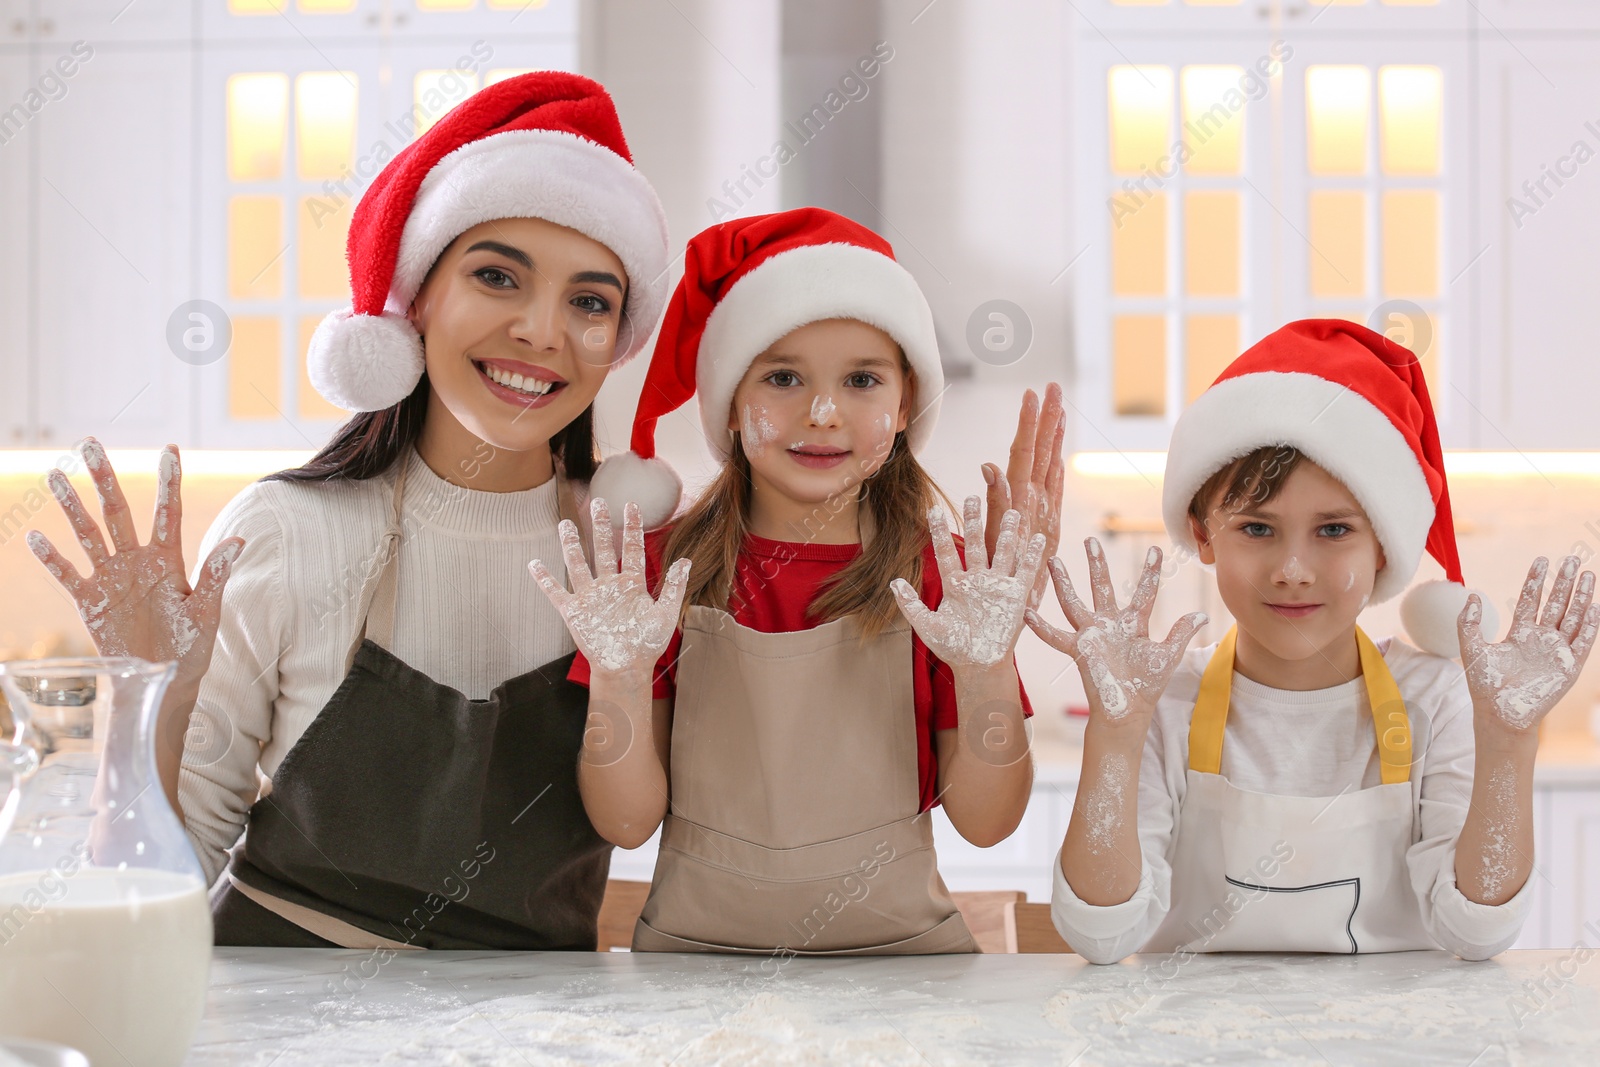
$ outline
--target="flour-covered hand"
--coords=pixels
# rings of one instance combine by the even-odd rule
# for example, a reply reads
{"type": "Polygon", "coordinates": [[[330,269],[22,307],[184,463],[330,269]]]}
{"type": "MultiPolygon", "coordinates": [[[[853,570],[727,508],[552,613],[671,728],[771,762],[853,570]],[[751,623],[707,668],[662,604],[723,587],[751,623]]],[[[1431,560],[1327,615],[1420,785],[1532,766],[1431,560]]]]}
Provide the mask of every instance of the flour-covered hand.
{"type": "Polygon", "coordinates": [[[1029,610],[1026,623],[1046,643],[1073,658],[1078,665],[1094,720],[1117,722],[1134,717],[1147,720],[1198,628],[1208,621],[1203,613],[1193,612],[1176,621],[1164,642],[1150,638],[1149,623],[1159,585],[1162,554],[1159,548],[1151,547],[1138,584],[1126,608],[1118,608],[1109,569],[1099,542],[1093,537],[1086,539],[1093,603],[1092,609],[1078,598],[1060,558],[1049,559],[1049,568],[1061,607],[1073,629],[1066,632],[1044,621],[1035,611],[1029,610]]]}
{"type": "Polygon", "coordinates": [[[1594,604],[1595,574],[1588,570],[1579,575],[1579,557],[1565,557],[1541,616],[1539,609],[1549,562],[1541,556],[1531,566],[1504,642],[1490,643],[1481,634],[1482,606],[1479,596],[1472,593],[1458,618],[1458,632],[1464,668],[1475,706],[1491,708],[1502,721],[1519,730],[1531,730],[1571,688],[1583,666],[1600,627],[1600,605],[1594,604]]]}
{"type": "Polygon", "coordinates": [[[186,693],[195,690],[208,667],[220,618],[222,593],[244,541],[233,537],[216,544],[192,588],[186,577],[181,542],[181,465],[176,445],[163,450],[158,461],[157,498],[150,542],[139,543],[131,512],[103,446],[93,438],[86,438],[79,447],[100,499],[105,531],[93,520],[64,472],[54,468],[46,478],[92,566],[91,574],[83,576],[40,531],[30,531],[26,539],[31,550],[74,601],[101,656],[132,656],[152,662],[176,661],[177,669],[171,689],[186,693]]]}
{"type": "Polygon", "coordinates": [[[532,560],[529,565],[530,572],[562,616],[578,648],[594,667],[611,673],[650,668],[669,643],[676,627],[690,566],[690,560],[678,559],[667,571],[659,600],[650,596],[646,580],[643,524],[637,504],[625,504],[622,557],[619,569],[608,504],[597,497],[590,503],[595,565],[592,572],[583,554],[579,530],[570,520],[561,520],[559,530],[567,573],[572,586],[570,593],[556,580],[542,560],[532,560]]]}
{"type": "Polygon", "coordinates": [[[1013,509],[1005,512],[992,561],[985,548],[981,498],[971,495],[964,504],[965,564],[958,553],[943,510],[936,507],[929,512],[930,532],[944,593],[937,611],[927,607],[905,579],[895,579],[891,586],[903,614],[918,636],[939,659],[951,666],[991,667],[1010,655],[1022,628],[1028,595],[1041,568],[1045,542],[1044,534],[1034,534],[1018,552],[1020,514],[1013,509]]]}

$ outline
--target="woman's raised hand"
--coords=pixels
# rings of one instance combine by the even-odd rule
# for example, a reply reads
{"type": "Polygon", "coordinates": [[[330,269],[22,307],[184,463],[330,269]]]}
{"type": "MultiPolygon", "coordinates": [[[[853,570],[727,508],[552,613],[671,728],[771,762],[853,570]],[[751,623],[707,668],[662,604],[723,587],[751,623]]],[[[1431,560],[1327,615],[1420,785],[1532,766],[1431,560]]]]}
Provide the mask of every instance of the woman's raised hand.
{"type": "Polygon", "coordinates": [[[660,599],[652,598],[647,588],[642,520],[636,503],[625,504],[621,563],[619,568],[608,504],[597,497],[590,503],[595,565],[592,572],[584,556],[579,531],[571,520],[562,520],[559,527],[565,565],[572,588],[569,593],[540,560],[529,562],[530,572],[566,622],[578,648],[595,668],[613,673],[651,668],[674,634],[690,567],[690,560],[678,559],[667,571],[660,599]]]}
{"type": "Polygon", "coordinates": [[[153,529],[149,542],[140,545],[130,510],[102,445],[91,437],[79,445],[100,501],[105,531],[97,525],[63,472],[53,468],[46,477],[93,568],[86,578],[39,531],[29,531],[28,546],[73,599],[101,655],[132,656],[153,662],[174,661],[179,665],[171,690],[193,693],[209,664],[220,617],[223,590],[244,542],[235,536],[215,545],[192,588],[186,578],[181,539],[181,467],[177,447],[169,445],[160,455],[153,529]]]}
{"type": "MultiPolygon", "coordinates": [[[[992,463],[983,464],[982,473],[988,486],[985,546],[991,555],[996,551],[1003,515],[1013,507],[1022,514],[1018,532],[1023,544],[1035,533],[1045,534],[1045,558],[1055,555],[1059,543],[1064,477],[1063,445],[1065,427],[1063,393],[1058,383],[1049,384],[1042,404],[1032,389],[1026,390],[1004,474],[992,463]]],[[[1029,599],[1029,607],[1036,607],[1042,599],[1048,573],[1041,569],[1029,599]]]]}
{"type": "Polygon", "coordinates": [[[1165,641],[1155,642],[1149,635],[1149,620],[1159,586],[1162,552],[1154,546],[1149,550],[1143,572],[1126,609],[1118,607],[1108,566],[1099,542],[1093,537],[1086,539],[1093,603],[1092,609],[1079,599],[1059,558],[1051,558],[1048,565],[1063,612],[1073,629],[1065,632],[1048,623],[1030,608],[1026,623],[1043,641],[1076,660],[1091,708],[1092,719],[1104,722],[1147,721],[1193,636],[1207,620],[1202,612],[1189,613],[1175,623],[1165,641]]]}
{"type": "Polygon", "coordinates": [[[1010,655],[1021,630],[1030,592],[1040,571],[1045,545],[1045,534],[1035,532],[1018,554],[1020,513],[1008,509],[1003,517],[992,561],[986,552],[981,499],[971,495],[964,504],[965,564],[958,554],[942,507],[931,508],[928,518],[936,560],[943,584],[943,597],[937,610],[928,608],[903,577],[890,583],[902,613],[926,646],[942,661],[951,666],[990,667],[1010,655]]]}
{"type": "Polygon", "coordinates": [[[1543,556],[1531,565],[1505,641],[1491,644],[1481,634],[1482,604],[1477,594],[1471,594],[1457,621],[1462,660],[1475,707],[1493,708],[1499,718],[1519,731],[1532,729],[1570,689],[1579,674],[1594,643],[1600,622],[1600,607],[1594,604],[1595,574],[1589,570],[1579,574],[1580,558],[1568,555],[1563,561],[1541,615],[1539,610],[1549,563],[1543,556]]]}

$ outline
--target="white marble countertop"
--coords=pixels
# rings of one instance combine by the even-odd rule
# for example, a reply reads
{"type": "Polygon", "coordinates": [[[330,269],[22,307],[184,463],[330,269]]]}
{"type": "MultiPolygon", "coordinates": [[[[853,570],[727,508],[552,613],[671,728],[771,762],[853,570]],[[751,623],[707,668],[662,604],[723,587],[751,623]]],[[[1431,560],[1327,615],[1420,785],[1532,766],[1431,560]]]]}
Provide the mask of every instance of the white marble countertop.
{"type": "Polygon", "coordinates": [[[1062,1067],[1126,1064],[1448,1064],[1456,1067],[1593,1062],[1600,1045],[1600,968],[1585,952],[1508,952],[1487,963],[1467,963],[1436,951],[1359,956],[1141,956],[1112,967],[1094,967],[1071,955],[980,955],[816,960],[658,954],[405,952],[377,967],[370,953],[339,950],[217,949],[207,1009],[187,1064],[235,1067],[372,1064],[501,1067],[559,1064],[882,1064],[887,1065],[1050,1064],[1062,1067]]]}

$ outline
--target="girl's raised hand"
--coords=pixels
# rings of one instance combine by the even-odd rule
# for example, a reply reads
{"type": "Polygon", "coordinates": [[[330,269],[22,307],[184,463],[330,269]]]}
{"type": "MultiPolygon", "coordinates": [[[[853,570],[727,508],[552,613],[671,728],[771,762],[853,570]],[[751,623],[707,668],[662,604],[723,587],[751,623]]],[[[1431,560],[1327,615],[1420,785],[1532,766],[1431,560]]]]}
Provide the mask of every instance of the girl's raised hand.
{"type": "MultiPolygon", "coordinates": [[[[1048,385],[1042,408],[1038,396],[1030,388],[1025,393],[1004,476],[994,463],[983,464],[983,472],[988,488],[985,545],[991,556],[996,550],[1004,512],[1015,507],[1021,514],[1019,537],[1025,544],[1034,532],[1045,534],[1045,557],[1054,555],[1059,544],[1061,507],[1064,481],[1063,449],[1065,425],[1062,389],[1057,383],[1048,385]]],[[[1030,594],[1029,607],[1036,607],[1042,599],[1048,574],[1042,568],[1030,594]]]]}
{"type": "Polygon", "coordinates": [[[667,571],[660,600],[653,599],[647,588],[642,520],[637,504],[625,504],[622,559],[619,571],[608,504],[598,497],[590,503],[595,565],[593,572],[583,554],[578,527],[569,520],[561,520],[559,531],[567,573],[572,586],[570,593],[558,582],[540,559],[529,562],[530,572],[566,622],[579,649],[594,667],[611,673],[651,668],[675,632],[690,565],[687,559],[678,559],[667,571]]]}
{"type": "Polygon", "coordinates": [[[1046,622],[1030,608],[1026,623],[1046,643],[1073,658],[1078,665],[1095,721],[1116,722],[1141,717],[1147,721],[1197,629],[1208,621],[1202,612],[1189,613],[1175,623],[1165,641],[1156,642],[1149,636],[1149,620],[1159,586],[1162,552],[1154,546],[1149,550],[1143,572],[1126,609],[1118,607],[1108,566],[1099,542],[1093,537],[1086,539],[1093,603],[1092,609],[1079,599],[1059,558],[1051,558],[1048,565],[1062,609],[1074,630],[1065,632],[1046,622]]]}
{"type": "Polygon", "coordinates": [[[1020,514],[1014,510],[1006,511],[991,562],[985,548],[981,498],[971,495],[964,504],[965,564],[958,554],[942,507],[931,509],[928,517],[937,564],[943,583],[943,598],[937,610],[929,609],[904,578],[890,583],[902,613],[926,646],[942,661],[951,666],[993,666],[1011,653],[1021,629],[1028,596],[1041,569],[1046,536],[1036,532],[1018,555],[1020,514]]]}
{"type": "Polygon", "coordinates": [[[1571,688],[1585,662],[1600,627],[1600,605],[1594,604],[1595,574],[1588,570],[1579,575],[1579,557],[1569,555],[1563,561],[1541,616],[1539,610],[1549,563],[1543,556],[1535,560],[1530,569],[1504,642],[1488,643],[1481,634],[1482,604],[1477,594],[1471,594],[1457,621],[1463,663],[1475,706],[1492,708],[1501,720],[1518,730],[1531,730],[1571,688]]]}
{"type": "Polygon", "coordinates": [[[220,617],[222,592],[244,541],[234,536],[215,545],[192,589],[186,577],[181,542],[181,467],[177,447],[169,445],[160,455],[153,530],[148,544],[139,544],[132,515],[103,447],[91,437],[79,445],[100,501],[106,533],[102,533],[63,472],[53,468],[46,478],[91,563],[92,573],[86,578],[39,531],[30,531],[27,538],[31,550],[72,597],[101,656],[134,656],[152,662],[177,661],[177,673],[169,689],[179,693],[194,693],[209,664],[220,617]]]}

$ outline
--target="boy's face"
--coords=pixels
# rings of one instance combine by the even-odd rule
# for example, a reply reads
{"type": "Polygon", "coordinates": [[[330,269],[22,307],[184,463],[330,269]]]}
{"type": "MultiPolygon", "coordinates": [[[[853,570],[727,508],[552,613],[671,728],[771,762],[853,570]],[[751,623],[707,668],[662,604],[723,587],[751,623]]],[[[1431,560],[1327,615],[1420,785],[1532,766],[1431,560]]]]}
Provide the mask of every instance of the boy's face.
{"type": "Polygon", "coordinates": [[[1207,530],[1190,517],[1202,562],[1215,565],[1220,594],[1242,631],[1279,660],[1297,661],[1321,654],[1323,650],[1349,640],[1359,612],[1366,606],[1385,558],[1366,513],[1346,487],[1321,467],[1302,457],[1273,499],[1259,504],[1247,499],[1240,511],[1230,512],[1209,501],[1207,530]]]}
{"type": "Polygon", "coordinates": [[[897,344],[884,332],[859,321],[837,319],[810,323],[782,337],[754,360],[735,392],[728,425],[749,461],[755,488],[768,488],[793,501],[819,504],[841,493],[854,494],[858,487],[888,459],[896,434],[906,428],[911,395],[897,344]]]}

